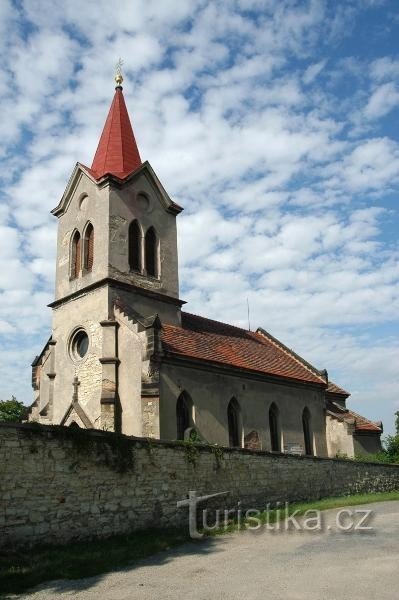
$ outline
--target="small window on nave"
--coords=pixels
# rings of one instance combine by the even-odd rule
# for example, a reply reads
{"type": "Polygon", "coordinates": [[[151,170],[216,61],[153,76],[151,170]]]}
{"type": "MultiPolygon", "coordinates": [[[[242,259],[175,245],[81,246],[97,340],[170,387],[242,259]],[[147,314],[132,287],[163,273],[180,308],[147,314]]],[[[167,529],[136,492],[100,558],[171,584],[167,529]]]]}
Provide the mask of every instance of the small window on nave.
{"type": "Polygon", "coordinates": [[[307,455],[314,455],[313,448],[313,435],[311,423],[311,415],[309,410],[306,406],[303,412],[302,417],[303,433],[304,437],[305,453],[307,455]]]}
{"type": "Polygon", "coordinates": [[[279,412],[277,407],[273,402],[269,410],[269,419],[270,441],[270,446],[272,451],[277,452],[281,452],[281,439],[279,419],[279,412]]]}
{"type": "Polygon", "coordinates": [[[241,412],[240,407],[237,401],[233,398],[229,403],[227,411],[228,425],[229,439],[229,443],[230,447],[242,447],[242,433],[241,412]]]}
{"type": "Polygon", "coordinates": [[[193,418],[193,405],[192,401],[190,397],[186,392],[182,392],[177,400],[176,407],[176,415],[177,437],[178,440],[184,440],[187,429],[192,426],[193,418]]]}

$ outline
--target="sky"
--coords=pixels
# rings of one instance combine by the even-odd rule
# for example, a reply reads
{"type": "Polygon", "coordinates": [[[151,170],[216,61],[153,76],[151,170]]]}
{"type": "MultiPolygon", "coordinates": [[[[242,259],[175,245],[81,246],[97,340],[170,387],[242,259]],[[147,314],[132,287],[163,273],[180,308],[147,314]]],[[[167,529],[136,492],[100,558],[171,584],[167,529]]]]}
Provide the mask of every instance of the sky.
{"type": "Polygon", "coordinates": [[[57,220],[49,213],[59,202],[76,162],[91,163],[114,91],[114,66],[120,56],[124,59],[124,93],[142,158],[149,160],[171,197],[186,209],[178,218],[181,295],[188,311],[247,327],[247,298],[252,328],[263,327],[320,369],[327,368],[330,378],[352,393],[348,406],[373,420],[383,420],[385,433],[393,432],[394,412],[399,409],[399,281],[398,208],[399,178],[399,4],[394,0],[189,0],[120,0],[116,2],[69,0],[1,0],[0,5],[0,354],[0,399],[15,395],[27,404],[31,403],[30,364],[51,333],[51,310],[45,306],[53,299],[57,220]]]}

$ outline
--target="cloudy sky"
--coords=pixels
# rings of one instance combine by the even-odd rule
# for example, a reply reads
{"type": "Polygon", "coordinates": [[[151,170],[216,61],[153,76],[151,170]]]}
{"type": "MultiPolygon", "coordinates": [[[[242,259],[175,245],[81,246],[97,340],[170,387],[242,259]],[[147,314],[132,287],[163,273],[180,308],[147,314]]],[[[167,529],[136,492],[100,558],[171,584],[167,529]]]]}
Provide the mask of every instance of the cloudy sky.
{"type": "Polygon", "coordinates": [[[332,379],[352,392],[350,407],[374,419],[384,419],[386,432],[393,429],[393,412],[399,408],[399,257],[398,240],[399,140],[399,4],[394,0],[167,0],[95,0],[1,0],[0,5],[0,180],[0,399],[13,394],[26,403],[31,402],[30,363],[50,334],[51,312],[45,305],[53,299],[56,220],[48,212],[58,203],[76,161],[90,165],[113,94],[113,66],[120,55],[125,59],[124,92],[143,160],[148,159],[174,200],[186,207],[179,219],[181,294],[192,312],[246,326],[248,297],[253,328],[261,325],[320,368],[327,368],[332,379]]]}

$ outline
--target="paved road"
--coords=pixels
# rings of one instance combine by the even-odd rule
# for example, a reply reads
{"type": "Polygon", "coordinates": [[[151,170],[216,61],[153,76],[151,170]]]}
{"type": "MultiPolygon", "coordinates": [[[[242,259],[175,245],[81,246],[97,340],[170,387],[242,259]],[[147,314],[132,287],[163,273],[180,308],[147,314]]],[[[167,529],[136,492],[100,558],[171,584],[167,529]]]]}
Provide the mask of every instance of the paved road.
{"type": "MultiPolygon", "coordinates": [[[[374,515],[371,522],[372,530],[352,532],[337,531],[336,524],[337,510],[323,512],[325,531],[313,532],[305,531],[273,532],[267,531],[235,533],[203,542],[190,543],[177,549],[163,552],[130,568],[98,577],[75,581],[52,582],[20,597],[31,600],[73,599],[78,600],[180,600],[186,598],[192,600],[336,600],[389,600],[398,598],[399,580],[399,502],[389,502],[351,508],[352,512],[356,509],[372,510],[374,515]]],[[[343,519],[344,526],[349,522],[343,519]]]]}

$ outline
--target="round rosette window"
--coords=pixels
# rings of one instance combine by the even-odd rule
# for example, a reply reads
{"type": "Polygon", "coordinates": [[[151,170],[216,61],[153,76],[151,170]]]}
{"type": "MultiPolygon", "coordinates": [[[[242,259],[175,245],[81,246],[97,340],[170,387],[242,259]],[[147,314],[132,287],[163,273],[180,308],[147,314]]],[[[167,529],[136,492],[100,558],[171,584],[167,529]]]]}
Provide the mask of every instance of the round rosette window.
{"type": "Polygon", "coordinates": [[[70,344],[70,354],[74,360],[80,360],[84,358],[88,351],[89,345],[89,339],[87,333],[82,329],[78,329],[72,336],[70,344]]]}

